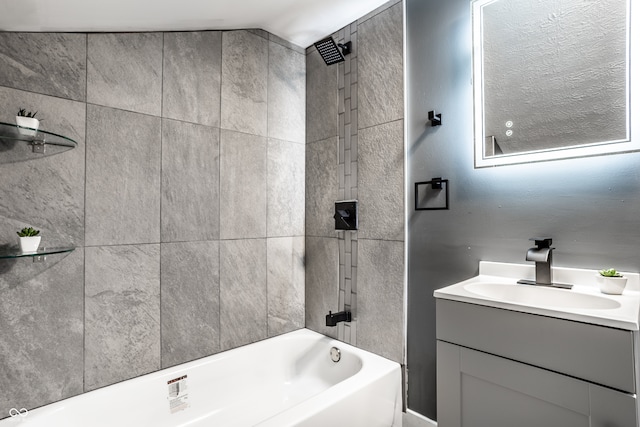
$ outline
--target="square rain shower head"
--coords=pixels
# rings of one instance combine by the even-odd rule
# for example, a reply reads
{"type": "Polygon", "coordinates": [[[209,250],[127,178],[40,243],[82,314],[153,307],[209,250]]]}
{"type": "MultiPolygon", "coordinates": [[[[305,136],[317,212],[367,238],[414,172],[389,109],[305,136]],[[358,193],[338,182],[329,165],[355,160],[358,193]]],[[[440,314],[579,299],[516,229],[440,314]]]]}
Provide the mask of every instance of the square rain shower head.
{"type": "Polygon", "coordinates": [[[346,59],[343,57],[351,52],[351,42],[347,42],[346,44],[336,44],[332,37],[329,37],[314,43],[314,45],[327,65],[330,65],[342,62],[346,59]]]}

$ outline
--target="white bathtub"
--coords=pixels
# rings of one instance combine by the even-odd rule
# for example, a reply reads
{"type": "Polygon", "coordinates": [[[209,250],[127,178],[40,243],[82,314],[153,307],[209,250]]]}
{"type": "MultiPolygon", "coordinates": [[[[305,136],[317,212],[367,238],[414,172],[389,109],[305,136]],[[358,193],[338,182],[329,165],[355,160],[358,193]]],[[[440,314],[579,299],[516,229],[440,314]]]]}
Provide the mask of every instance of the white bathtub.
{"type": "Polygon", "coordinates": [[[30,411],[26,416],[17,416],[0,421],[0,427],[16,426],[33,427],[112,427],[116,426],[149,427],[206,427],[249,426],[272,427],[298,426],[401,427],[401,381],[400,366],[396,363],[308,330],[303,329],[280,336],[133,379],[74,397],[30,411]],[[342,356],[338,363],[333,362],[329,353],[332,347],[338,347],[342,356]],[[170,381],[183,378],[168,385],[170,381]]]}

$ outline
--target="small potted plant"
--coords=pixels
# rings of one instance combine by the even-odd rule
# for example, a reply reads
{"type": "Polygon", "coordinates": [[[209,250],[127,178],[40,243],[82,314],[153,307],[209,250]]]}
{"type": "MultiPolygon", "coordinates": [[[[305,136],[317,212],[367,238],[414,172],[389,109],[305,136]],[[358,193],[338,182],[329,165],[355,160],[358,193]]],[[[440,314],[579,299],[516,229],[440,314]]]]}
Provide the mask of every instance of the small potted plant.
{"type": "Polygon", "coordinates": [[[18,112],[16,116],[16,123],[18,127],[19,132],[23,135],[30,136],[35,136],[36,133],[39,127],[39,119],[35,118],[37,112],[26,111],[26,109],[22,108],[18,112]]]}
{"type": "Polygon", "coordinates": [[[40,243],[41,237],[39,234],[41,232],[31,227],[27,227],[16,233],[20,238],[20,245],[22,252],[36,252],[40,243]]]}
{"type": "Polygon", "coordinates": [[[627,282],[627,278],[623,276],[615,269],[610,268],[608,269],[599,270],[598,278],[598,282],[600,287],[601,292],[607,294],[618,295],[622,294],[627,282]]]}

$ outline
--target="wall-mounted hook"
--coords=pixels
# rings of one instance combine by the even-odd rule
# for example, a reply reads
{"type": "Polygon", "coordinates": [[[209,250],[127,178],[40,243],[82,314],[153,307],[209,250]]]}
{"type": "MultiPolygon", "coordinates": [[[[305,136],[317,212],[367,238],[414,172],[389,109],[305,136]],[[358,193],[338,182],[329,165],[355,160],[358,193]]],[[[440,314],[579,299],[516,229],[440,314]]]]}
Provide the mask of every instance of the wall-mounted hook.
{"type": "Polygon", "coordinates": [[[428,112],[428,119],[430,122],[432,127],[438,126],[442,125],[442,114],[435,114],[435,110],[434,112],[433,110],[428,112]]]}
{"type": "Polygon", "coordinates": [[[435,177],[429,182],[428,182],[431,186],[432,189],[437,189],[439,190],[443,188],[442,184],[443,182],[442,177],[435,177]]]}

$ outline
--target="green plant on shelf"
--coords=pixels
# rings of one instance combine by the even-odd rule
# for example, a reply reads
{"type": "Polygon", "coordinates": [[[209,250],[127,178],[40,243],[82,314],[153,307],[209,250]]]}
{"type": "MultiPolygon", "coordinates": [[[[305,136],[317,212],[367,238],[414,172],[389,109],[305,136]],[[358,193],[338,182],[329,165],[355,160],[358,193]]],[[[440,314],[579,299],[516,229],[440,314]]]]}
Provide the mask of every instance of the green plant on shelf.
{"type": "Polygon", "coordinates": [[[22,117],[35,118],[37,111],[36,112],[26,111],[26,109],[22,108],[18,111],[17,115],[18,117],[22,117]]]}
{"type": "Polygon", "coordinates": [[[31,227],[26,227],[21,230],[22,231],[17,232],[18,236],[21,237],[33,237],[39,235],[40,231],[35,229],[31,227]]]}
{"type": "Polygon", "coordinates": [[[605,269],[599,270],[599,274],[604,277],[622,277],[622,276],[616,269],[610,268],[609,269],[605,269]]]}

